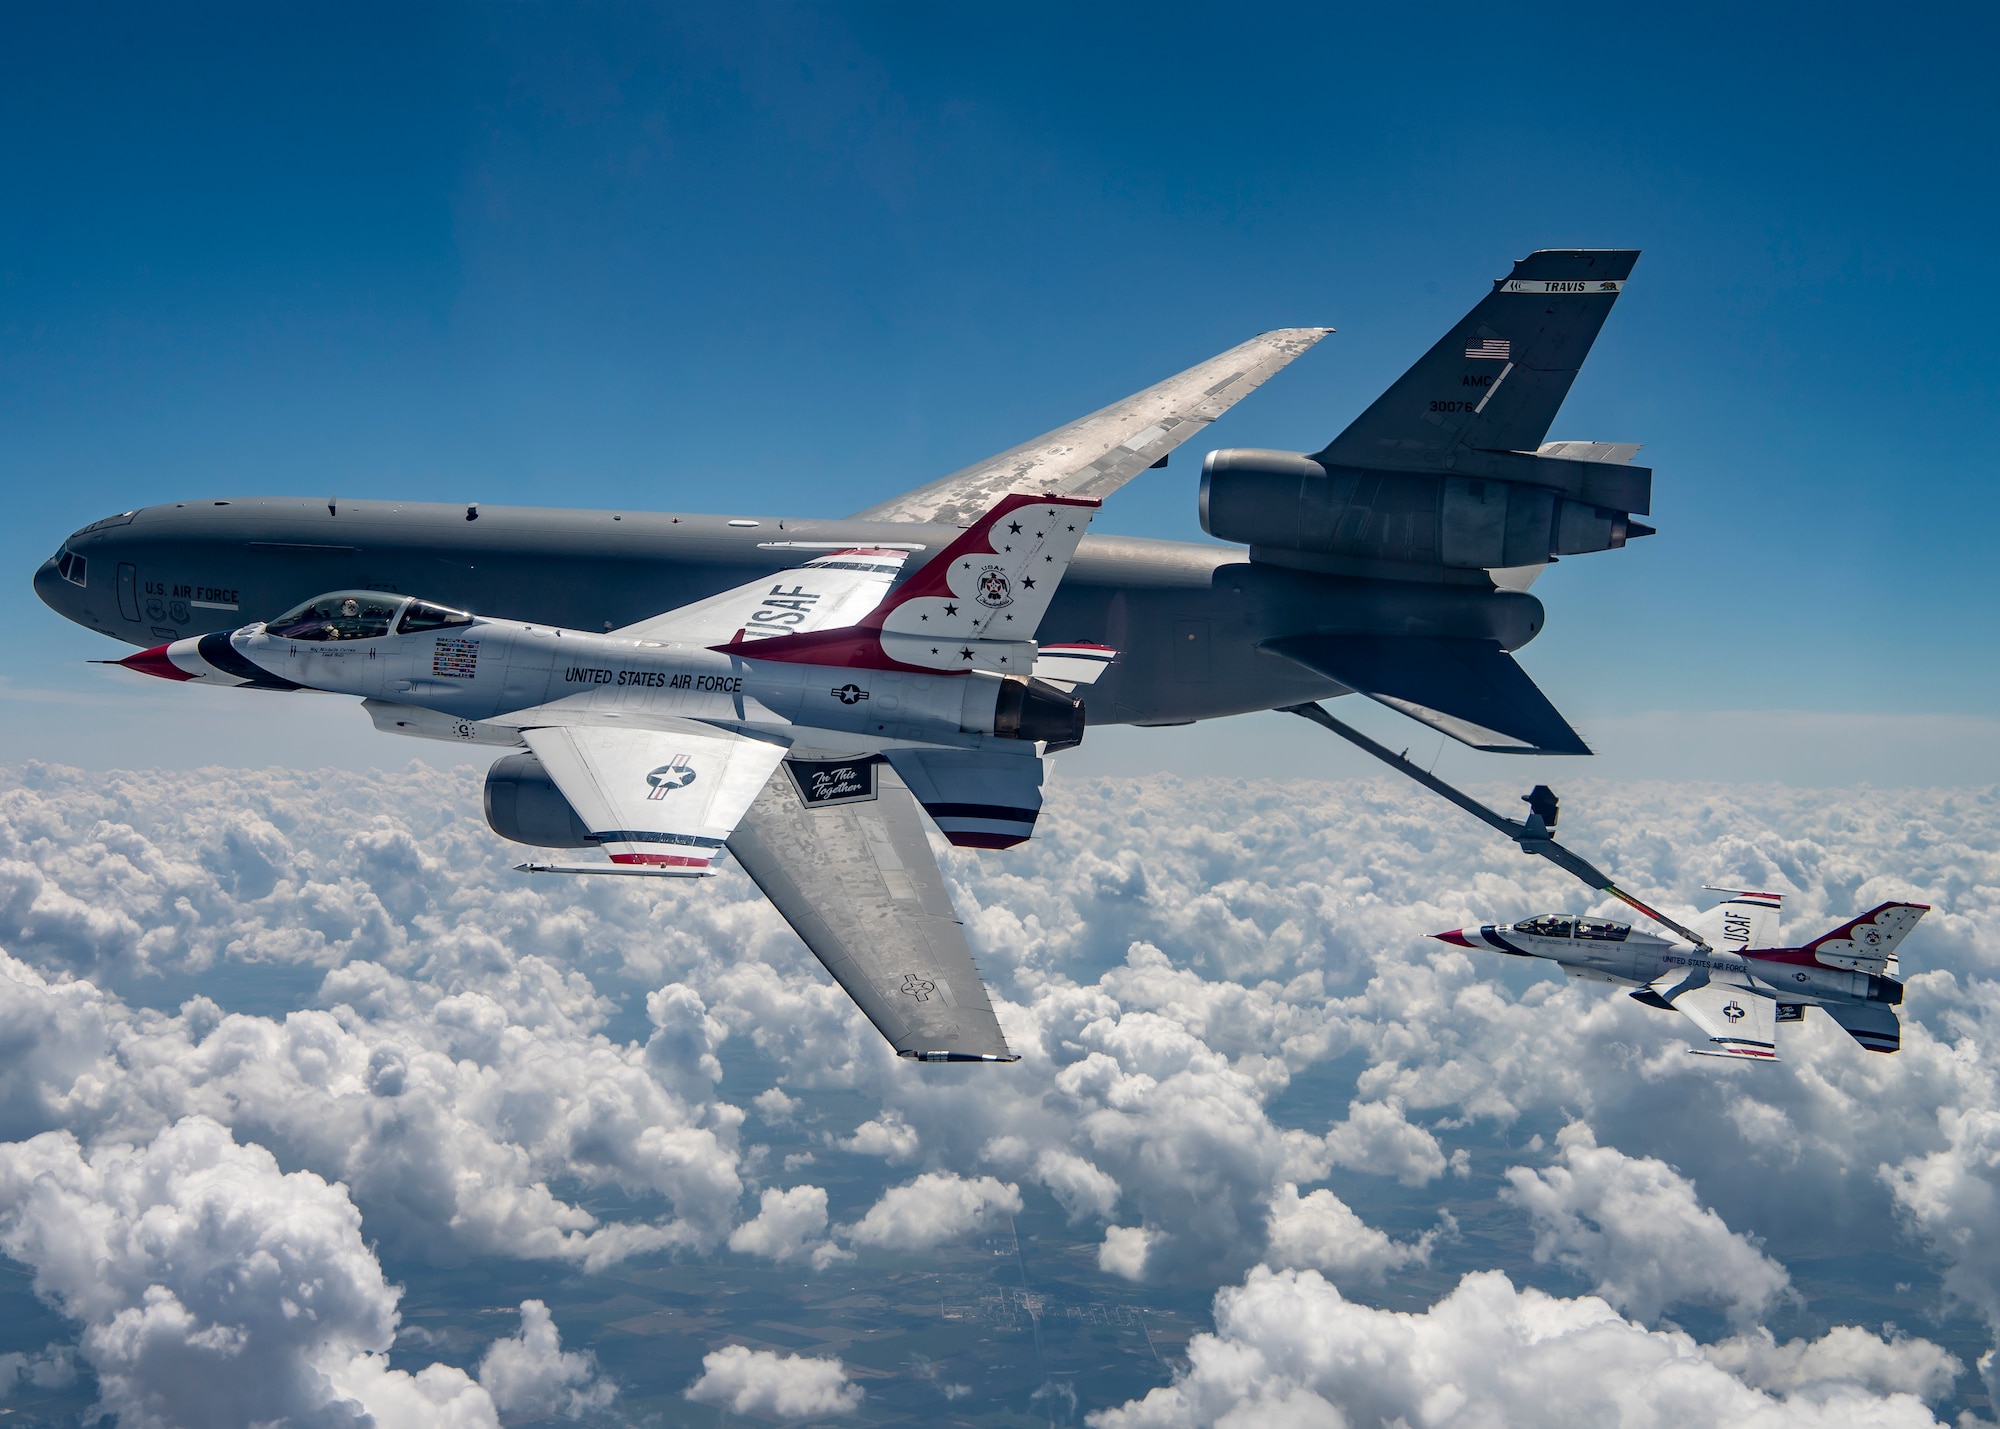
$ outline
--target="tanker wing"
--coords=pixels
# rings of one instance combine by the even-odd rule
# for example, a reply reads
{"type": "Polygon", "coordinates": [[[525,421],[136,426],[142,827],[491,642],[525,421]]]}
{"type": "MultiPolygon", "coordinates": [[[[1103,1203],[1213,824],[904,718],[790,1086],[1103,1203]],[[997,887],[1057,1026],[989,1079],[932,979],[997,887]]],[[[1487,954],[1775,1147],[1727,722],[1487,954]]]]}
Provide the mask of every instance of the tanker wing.
{"type": "Polygon", "coordinates": [[[1022,444],[855,514],[854,519],[968,525],[1010,492],[1102,500],[1148,467],[1163,466],[1171,453],[1330,332],[1330,328],[1311,327],[1270,330],[1142,391],[1022,444]]]}

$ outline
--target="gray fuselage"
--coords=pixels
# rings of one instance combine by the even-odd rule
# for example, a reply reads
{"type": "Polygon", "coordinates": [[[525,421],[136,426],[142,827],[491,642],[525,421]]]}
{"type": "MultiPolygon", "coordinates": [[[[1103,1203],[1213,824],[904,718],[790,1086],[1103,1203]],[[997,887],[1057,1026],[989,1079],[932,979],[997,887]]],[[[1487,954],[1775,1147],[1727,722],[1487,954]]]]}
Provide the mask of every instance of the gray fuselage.
{"type": "MultiPolygon", "coordinates": [[[[879,522],[289,498],[175,502],[119,514],[81,529],[35,575],[36,592],[58,614],[142,648],[268,618],[325,590],[368,588],[414,595],[499,618],[596,631],[622,627],[801,563],[833,544],[919,543],[912,571],[960,535],[958,527],[879,522]]],[[[1544,612],[1535,597],[1478,583],[1447,584],[1327,575],[1254,560],[1237,548],[1125,537],[1087,536],[1037,633],[1043,641],[1093,641],[1117,649],[1121,657],[1087,694],[1089,723],[1177,724],[1346,694],[1344,687],[1258,646],[1309,631],[1489,639],[1512,651],[1539,634],[1544,612]]]]}

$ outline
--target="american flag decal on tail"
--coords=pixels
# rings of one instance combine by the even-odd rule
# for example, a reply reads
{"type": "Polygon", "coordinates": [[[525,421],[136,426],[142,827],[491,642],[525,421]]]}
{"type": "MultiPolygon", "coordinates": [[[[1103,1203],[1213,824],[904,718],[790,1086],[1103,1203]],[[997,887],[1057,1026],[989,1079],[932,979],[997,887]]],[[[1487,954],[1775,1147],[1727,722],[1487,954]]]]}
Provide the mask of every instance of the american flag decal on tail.
{"type": "Polygon", "coordinates": [[[1507,361],[1511,361],[1511,345],[1508,339],[1485,339],[1476,346],[1468,346],[1464,355],[1469,359],[1507,361]]]}

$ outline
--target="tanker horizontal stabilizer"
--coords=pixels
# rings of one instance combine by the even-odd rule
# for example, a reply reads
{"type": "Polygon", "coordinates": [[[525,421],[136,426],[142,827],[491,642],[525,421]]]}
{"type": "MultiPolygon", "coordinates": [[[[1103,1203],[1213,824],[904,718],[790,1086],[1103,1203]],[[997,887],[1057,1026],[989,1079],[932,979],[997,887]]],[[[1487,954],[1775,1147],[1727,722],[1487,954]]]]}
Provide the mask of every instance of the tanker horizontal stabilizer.
{"type": "Polygon", "coordinates": [[[1288,658],[1477,749],[1499,753],[1589,755],[1589,748],[1508,653],[1492,640],[1313,634],[1282,637],[1259,647],[1288,658]]]}

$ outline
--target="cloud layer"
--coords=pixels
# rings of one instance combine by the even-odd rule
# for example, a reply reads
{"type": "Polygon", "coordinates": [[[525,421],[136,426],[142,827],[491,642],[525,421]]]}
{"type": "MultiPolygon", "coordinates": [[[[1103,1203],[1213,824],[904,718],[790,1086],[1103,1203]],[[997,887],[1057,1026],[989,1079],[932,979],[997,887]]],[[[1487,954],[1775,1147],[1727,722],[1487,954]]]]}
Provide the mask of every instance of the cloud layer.
{"type": "MultiPolygon", "coordinates": [[[[1908,945],[1905,1051],[1867,1055],[1821,1016],[1787,1029],[1779,1068],[1720,1068],[1685,1055],[1679,1022],[1600,986],[1570,984],[1424,939],[1438,929],[1588,904],[1578,889],[1419,792],[1385,784],[1062,780],[1060,760],[1041,835],[1014,854],[944,856],[1019,1064],[998,1071],[901,1065],[739,874],[687,888],[522,879],[477,818],[477,773],[93,775],[29,766],[0,791],[0,1138],[70,1199],[20,1226],[110,1224],[142,1215],[117,1167],[221,1137],[218,1166],[264,1157],[239,1192],[306,1175],[396,1254],[503,1257],[591,1269],[657,1253],[827,1268],[856,1253],[911,1264],[1041,1204],[1059,1215],[1108,1278],[1243,1297],[1213,1353],[1265,1364],[1245,1404],[1313,1394],[1365,1420],[1356,1390],[1261,1340],[1248,1306],[1280,1293],[1364,1336],[1390,1323],[1351,1296],[1391,1294],[1412,1275],[1472,1276],[1417,1317],[1470,1316],[1493,1345],[1546,1324],[1567,1345],[1601,1335],[1644,1374],[1693,1374],[1704,1403],[1782,1415],[1873,1396],[1892,1423],[1955,1368],[1927,1341],[1825,1325],[1777,1339],[1759,1325],[1800,1311],[1782,1249],[1833,1239],[1923,1258],[1955,1306],[2000,1324],[2000,1084],[1982,1051],[2000,1014],[2000,797],[1981,791],[1860,792],[1584,784],[1565,790],[1567,838],[1681,914],[1702,882],[1785,887],[1788,927],[1809,933],[1888,896],[1937,904],[1908,945]],[[1497,1252],[1445,1210],[1469,1201],[1516,1239],[1504,1295],[1479,1276],[1497,1252]],[[307,990],[283,1016],[231,1012],[231,985],[284,976],[307,990]],[[811,1126],[785,1175],[754,1137],[811,1126]],[[1666,1320],[1705,1313],[1734,1322],[1702,1344],[1666,1320]],[[759,1069],[739,1108],[719,1088],[742,1061],[759,1069]],[[834,1096],[863,1109],[834,1125],[815,1119],[834,1096]],[[1825,1367],[1842,1357],[1877,1368],[1844,1380],[1825,1367]]],[[[394,1328],[394,1296],[380,1313],[352,1310],[337,1348],[290,1351],[334,1403],[444,1403],[552,1414],[603,1408],[612,1389],[532,1300],[472,1377],[397,1376],[378,1358],[394,1328]]],[[[167,1272],[142,1261],[112,1310],[49,1278],[44,1294],[74,1320],[107,1402],[180,1363],[103,1336],[161,1288],[206,1332],[167,1272]]],[[[60,1256],[31,1237],[7,1252],[53,1278],[60,1256]]],[[[789,1373],[729,1359],[710,1388],[789,1373]]],[[[1187,1395],[1221,1373],[1197,1358],[1187,1395]]]]}

